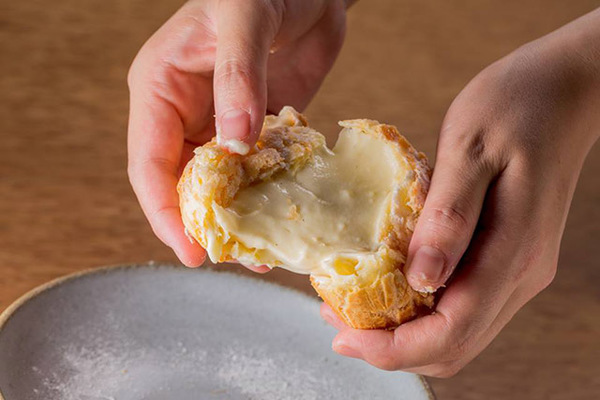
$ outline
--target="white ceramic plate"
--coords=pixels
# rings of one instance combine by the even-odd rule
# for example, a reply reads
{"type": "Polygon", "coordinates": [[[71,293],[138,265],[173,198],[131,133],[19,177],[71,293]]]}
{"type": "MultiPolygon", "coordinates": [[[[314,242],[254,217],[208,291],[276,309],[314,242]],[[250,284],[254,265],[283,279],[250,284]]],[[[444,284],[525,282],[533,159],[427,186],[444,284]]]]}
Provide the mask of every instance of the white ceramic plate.
{"type": "Polygon", "coordinates": [[[330,344],[335,332],[320,319],[317,301],[301,293],[262,281],[233,274],[200,269],[193,270],[167,266],[126,266],[91,271],[58,280],[33,291],[0,315],[0,391],[5,400],[141,400],[252,399],[263,400],[344,399],[431,399],[432,395],[421,378],[411,374],[380,371],[360,361],[341,357],[331,351],[330,344]]]}

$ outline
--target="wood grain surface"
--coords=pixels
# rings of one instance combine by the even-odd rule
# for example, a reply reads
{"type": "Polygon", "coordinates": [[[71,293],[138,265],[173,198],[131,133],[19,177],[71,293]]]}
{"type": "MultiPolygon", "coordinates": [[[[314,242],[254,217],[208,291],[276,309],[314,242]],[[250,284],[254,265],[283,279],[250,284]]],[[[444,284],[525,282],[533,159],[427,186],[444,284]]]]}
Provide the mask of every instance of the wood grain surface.
{"type": "MultiPolygon", "coordinates": [[[[181,1],[106,0],[4,1],[0,8],[0,311],[28,290],[58,276],[94,266],[151,260],[176,261],[173,255],[153,235],[138,206],[126,177],[127,68],[142,43],[179,7],[181,1]]],[[[468,0],[446,1],[399,0],[362,0],[350,11],[347,41],[338,62],[306,114],[317,128],[332,134],[337,131],[335,120],[365,116],[397,125],[417,147],[433,157],[440,122],[453,97],[482,68],[522,44],[544,34],[600,5],[596,0],[536,0],[514,1],[468,0]]],[[[429,380],[440,399],[590,399],[600,393],[600,258],[596,252],[600,244],[600,149],[598,144],[592,151],[582,173],[565,232],[557,278],[550,287],[528,304],[478,358],[451,380],[429,380]]],[[[306,277],[275,270],[264,277],[312,293],[306,277]]]]}

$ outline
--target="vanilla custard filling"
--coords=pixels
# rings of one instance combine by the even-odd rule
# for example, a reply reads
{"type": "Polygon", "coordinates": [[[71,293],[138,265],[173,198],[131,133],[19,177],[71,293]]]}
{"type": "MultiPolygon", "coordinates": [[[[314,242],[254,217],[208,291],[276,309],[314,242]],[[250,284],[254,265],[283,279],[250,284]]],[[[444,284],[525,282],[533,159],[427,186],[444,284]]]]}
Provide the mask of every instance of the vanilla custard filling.
{"type": "Polygon", "coordinates": [[[240,189],[227,209],[215,204],[213,208],[217,222],[229,237],[249,248],[255,249],[260,259],[278,260],[269,267],[277,266],[299,273],[327,276],[332,274],[349,275],[356,272],[355,268],[366,258],[370,259],[380,246],[378,232],[391,202],[392,191],[400,167],[390,148],[384,140],[378,139],[354,129],[344,129],[332,151],[325,147],[316,149],[314,156],[305,166],[295,172],[287,171],[276,174],[271,179],[240,189]]]}

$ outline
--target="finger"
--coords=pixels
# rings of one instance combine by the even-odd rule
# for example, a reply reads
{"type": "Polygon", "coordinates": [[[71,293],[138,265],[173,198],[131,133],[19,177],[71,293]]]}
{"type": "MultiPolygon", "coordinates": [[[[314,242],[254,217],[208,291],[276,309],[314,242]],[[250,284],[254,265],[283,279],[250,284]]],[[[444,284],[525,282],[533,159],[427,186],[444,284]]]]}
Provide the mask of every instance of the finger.
{"type": "MultiPolygon", "coordinates": [[[[534,297],[538,293],[549,285],[552,281],[554,277],[555,269],[550,266],[552,263],[556,263],[556,255],[550,254],[548,259],[543,259],[539,260],[540,264],[544,266],[543,273],[535,273],[529,274],[511,294],[498,314],[488,328],[460,359],[447,362],[429,364],[428,365],[405,369],[405,371],[429,376],[440,377],[449,377],[455,375],[458,371],[472,360],[487,347],[522,307],[534,297]]],[[[513,265],[509,268],[518,271],[522,268],[534,268],[538,266],[534,264],[530,265],[531,258],[528,253],[528,249],[521,249],[520,254],[514,258],[513,265]]]]}
{"type": "Polygon", "coordinates": [[[402,325],[392,332],[379,330],[369,331],[348,329],[340,332],[334,340],[334,350],[344,355],[362,359],[380,368],[390,370],[414,368],[434,364],[457,361],[463,358],[478,341],[481,335],[486,332],[508,299],[517,284],[506,277],[516,250],[518,241],[506,241],[506,232],[500,227],[492,227],[488,230],[479,231],[460,270],[439,301],[434,314],[423,317],[402,325]]]}
{"type": "MultiPolygon", "coordinates": [[[[409,246],[406,269],[407,280],[415,290],[431,292],[443,285],[452,273],[468,246],[477,223],[487,189],[493,175],[491,169],[482,167],[478,160],[459,155],[471,153],[475,150],[460,151],[460,145],[450,152],[439,152],[428,195],[409,246]]],[[[440,148],[448,148],[444,143],[440,143],[440,148]]],[[[472,143],[467,146],[477,146],[477,143],[472,143]]]]}
{"type": "Polygon", "coordinates": [[[438,363],[428,364],[428,365],[404,369],[404,371],[417,374],[441,378],[452,377],[486,348],[526,302],[530,300],[532,296],[527,296],[524,291],[517,289],[510,297],[502,309],[498,314],[488,329],[482,334],[478,340],[461,359],[438,363]]]}
{"type": "Polygon", "coordinates": [[[271,271],[271,270],[272,269],[265,265],[255,266],[257,265],[249,265],[242,263],[239,264],[250,270],[257,273],[263,274],[268,272],[271,271]]]}
{"type": "Polygon", "coordinates": [[[267,109],[271,111],[279,111],[284,105],[290,105],[301,112],[308,104],[317,91],[323,80],[333,65],[342,45],[345,33],[345,16],[344,5],[339,2],[333,1],[320,2],[323,6],[316,8],[314,2],[304,1],[300,2],[293,2],[288,4],[285,15],[302,15],[301,19],[289,19],[277,36],[275,45],[277,51],[271,54],[268,61],[268,98],[267,109]],[[308,31],[297,29],[290,36],[288,22],[299,21],[304,27],[311,27],[308,31]],[[293,39],[293,43],[286,44],[286,39],[293,39]],[[320,13],[314,13],[324,6],[320,13]]]}
{"type": "Polygon", "coordinates": [[[322,303],[320,308],[320,312],[323,319],[328,323],[338,330],[347,329],[349,328],[335,313],[327,303],[322,303]]]}
{"type": "Polygon", "coordinates": [[[183,144],[183,129],[181,120],[177,112],[167,101],[151,95],[143,84],[135,80],[130,83],[131,89],[131,102],[128,135],[128,173],[133,188],[145,214],[158,238],[172,248],[180,260],[187,266],[200,266],[205,258],[205,252],[196,242],[192,242],[186,235],[179,210],[179,200],[176,188],[178,177],[177,173],[183,144]]]}
{"type": "Polygon", "coordinates": [[[243,266],[246,268],[254,272],[262,274],[263,274],[268,272],[272,270],[269,267],[265,266],[243,266]]]}
{"type": "Polygon", "coordinates": [[[402,325],[393,331],[375,330],[359,330],[349,329],[340,331],[333,342],[333,349],[340,354],[356,358],[360,358],[381,369],[390,370],[406,369],[459,360],[481,334],[487,330],[505,301],[501,296],[493,295],[491,300],[485,297],[489,294],[479,278],[466,277],[462,282],[454,281],[442,298],[434,314],[423,317],[402,325]]]}
{"type": "Polygon", "coordinates": [[[394,332],[346,330],[340,332],[334,340],[334,348],[346,350],[340,353],[363,359],[376,366],[386,369],[404,369],[421,367],[431,364],[450,363],[459,364],[460,360],[467,359],[480,342],[481,338],[490,328],[520,282],[523,264],[527,262],[527,258],[523,258],[523,239],[527,233],[522,227],[523,223],[527,224],[528,205],[531,201],[530,195],[518,196],[522,183],[512,174],[500,176],[490,188],[482,217],[483,224],[474,236],[471,246],[461,262],[461,267],[452,282],[441,297],[434,314],[410,322],[400,326],[394,332]]]}
{"type": "Polygon", "coordinates": [[[217,50],[214,77],[214,94],[217,128],[217,138],[220,144],[233,153],[246,154],[257,139],[261,129],[266,108],[267,80],[267,61],[270,47],[276,34],[281,16],[271,2],[259,2],[240,0],[224,0],[219,3],[217,14],[217,50]]]}

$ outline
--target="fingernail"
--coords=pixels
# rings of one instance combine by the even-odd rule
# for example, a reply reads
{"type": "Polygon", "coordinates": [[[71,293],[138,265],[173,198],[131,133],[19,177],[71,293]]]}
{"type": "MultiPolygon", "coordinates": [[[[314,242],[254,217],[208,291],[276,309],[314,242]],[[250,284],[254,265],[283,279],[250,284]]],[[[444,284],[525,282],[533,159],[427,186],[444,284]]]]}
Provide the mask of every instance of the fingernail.
{"type": "Polygon", "coordinates": [[[360,358],[361,355],[359,351],[346,342],[343,338],[338,338],[336,337],[332,344],[332,349],[337,353],[344,356],[355,358],[360,358]]]}
{"type": "Polygon", "coordinates": [[[247,138],[250,133],[250,115],[245,111],[238,109],[234,109],[225,113],[221,118],[217,135],[217,140],[220,145],[227,148],[231,152],[244,155],[248,153],[250,148],[248,144],[244,143],[243,139],[247,138]]]}
{"type": "Polygon", "coordinates": [[[430,293],[435,291],[439,285],[443,284],[442,280],[444,272],[445,258],[442,252],[437,249],[430,246],[425,245],[420,247],[408,267],[407,274],[407,278],[412,287],[417,291],[430,293]]]}
{"type": "Polygon", "coordinates": [[[250,149],[249,145],[241,141],[235,139],[221,140],[217,139],[220,146],[224,147],[232,153],[243,155],[248,154],[250,149]]]}

